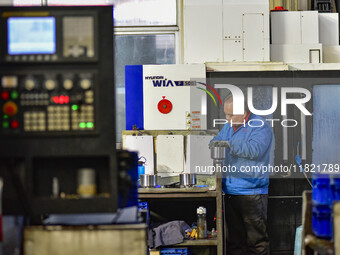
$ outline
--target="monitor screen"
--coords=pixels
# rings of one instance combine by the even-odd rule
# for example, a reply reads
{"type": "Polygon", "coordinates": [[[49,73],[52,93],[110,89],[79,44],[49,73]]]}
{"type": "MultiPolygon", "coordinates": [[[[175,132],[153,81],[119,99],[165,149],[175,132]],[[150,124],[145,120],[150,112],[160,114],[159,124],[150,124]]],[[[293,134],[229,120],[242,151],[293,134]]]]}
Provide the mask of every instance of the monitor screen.
{"type": "Polygon", "coordinates": [[[34,54],[53,54],[56,52],[55,17],[12,17],[7,20],[8,28],[8,55],[34,54]]]}

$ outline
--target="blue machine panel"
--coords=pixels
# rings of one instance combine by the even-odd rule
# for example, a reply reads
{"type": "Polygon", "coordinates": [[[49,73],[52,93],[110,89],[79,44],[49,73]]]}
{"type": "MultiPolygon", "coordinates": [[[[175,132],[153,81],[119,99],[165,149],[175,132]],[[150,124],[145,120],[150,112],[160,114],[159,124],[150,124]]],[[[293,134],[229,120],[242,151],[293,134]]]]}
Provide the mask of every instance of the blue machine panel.
{"type": "Polygon", "coordinates": [[[126,130],[132,130],[134,125],[140,130],[144,130],[143,103],[143,65],[131,65],[125,67],[125,91],[126,113],[126,130]]]}

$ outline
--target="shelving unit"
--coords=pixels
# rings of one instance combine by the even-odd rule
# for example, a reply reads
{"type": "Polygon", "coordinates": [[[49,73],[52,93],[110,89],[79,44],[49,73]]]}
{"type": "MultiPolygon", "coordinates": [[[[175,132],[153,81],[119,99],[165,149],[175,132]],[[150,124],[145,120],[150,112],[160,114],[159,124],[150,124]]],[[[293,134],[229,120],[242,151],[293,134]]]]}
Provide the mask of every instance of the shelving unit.
{"type": "MultiPolygon", "coordinates": [[[[178,247],[192,246],[196,247],[203,246],[213,249],[216,247],[217,255],[223,255],[223,247],[224,243],[223,234],[224,232],[222,214],[222,185],[220,173],[216,175],[215,174],[216,182],[213,176],[206,176],[207,179],[213,180],[213,184],[208,182],[199,184],[209,185],[209,187],[215,186],[215,190],[211,190],[207,187],[177,188],[138,188],[139,198],[143,200],[148,200],[159,201],[163,199],[171,200],[174,199],[188,199],[189,201],[205,200],[215,200],[216,208],[216,222],[217,238],[200,240],[186,240],[182,243],[173,246],[178,247]]],[[[218,131],[205,131],[193,130],[189,131],[185,130],[180,131],[176,130],[171,131],[167,130],[145,131],[146,130],[138,131],[124,130],[122,133],[122,139],[123,149],[126,140],[126,136],[131,135],[137,136],[138,135],[151,135],[155,138],[159,135],[166,135],[170,133],[173,135],[181,135],[186,136],[190,134],[193,135],[216,135],[218,131]]],[[[205,177],[200,177],[200,179],[204,179],[205,177]]],[[[176,179],[172,179],[173,182],[176,179]]],[[[159,183],[157,184],[164,185],[159,183]]]]}
{"type": "Polygon", "coordinates": [[[217,238],[207,239],[189,240],[185,240],[182,243],[174,245],[179,247],[190,246],[208,246],[212,247],[216,245],[217,255],[223,255],[223,232],[222,207],[222,188],[221,179],[217,175],[216,182],[216,190],[211,191],[206,188],[143,188],[138,190],[140,199],[171,199],[178,198],[176,199],[189,198],[211,198],[216,200],[216,220],[217,238]]]}

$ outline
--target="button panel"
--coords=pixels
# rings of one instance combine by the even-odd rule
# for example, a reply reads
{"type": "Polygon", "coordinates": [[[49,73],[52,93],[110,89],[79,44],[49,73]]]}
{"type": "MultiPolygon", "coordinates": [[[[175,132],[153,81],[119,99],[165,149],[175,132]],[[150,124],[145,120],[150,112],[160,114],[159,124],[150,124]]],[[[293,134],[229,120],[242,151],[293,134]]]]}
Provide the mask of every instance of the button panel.
{"type": "Polygon", "coordinates": [[[53,73],[48,76],[36,74],[15,76],[11,75],[0,75],[0,135],[17,134],[41,134],[46,133],[50,134],[81,133],[94,132],[96,129],[96,120],[95,107],[96,103],[95,96],[95,82],[94,75],[89,72],[82,74],[74,74],[70,73],[62,74],[53,73]]]}
{"type": "Polygon", "coordinates": [[[83,105],[77,110],[73,110],[72,113],[72,129],[75,130],[93,130],[94,128],[94,109],[92,105],[83,105]]]}
{"type": "Polygon", "coordinates": [[[49,106],[48,109],[48,130],[51,131],[69,131],[70,129],[70,122],[69,117],[70,119],[70,113],[69,106],[49,106]]]}

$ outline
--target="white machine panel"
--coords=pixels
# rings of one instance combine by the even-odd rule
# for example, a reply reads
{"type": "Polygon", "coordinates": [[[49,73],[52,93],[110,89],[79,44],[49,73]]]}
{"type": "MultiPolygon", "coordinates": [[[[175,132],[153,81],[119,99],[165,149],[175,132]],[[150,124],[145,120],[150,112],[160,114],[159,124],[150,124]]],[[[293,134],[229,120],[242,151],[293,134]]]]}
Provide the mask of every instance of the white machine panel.
{"type": "Polygon", "coordinates": [[[211,166],[213,166],[213,161],[211,158],[211,154],[210,150],[208,146],[210,142],[214,136],[202,135],[188,135],[187,138],[186,161],[186,168],[185,173],[208,174],[213,174],[211,171],[211,166]]]}
{"type": "Polygon", "coordinates": [[[157,175],[162,176],[160,177],[175,176],[184,172],[184,136],[180,135],[158,135],[156,142],[157,164],[157,175]]]}
{"type": "Polygon", "coordinates": [[[144,123],[144,130],[203,130],[207,128],[206,121],[207,110],[206,99],[206,93],[195,86],[185,85],[192,81],[197,80],[205,82],[205,65],[201,64],[191,65],[143,65],[143,89],[144,123]],[[163,111],[159,107],[163,107],[167,111],[163,111]]]}
{"type": "Polygon", "coordinates": [[[271,47],[271,60],[274,61],[282,61],[286,63],[311,63],[315,63],[316,61],[317,52],[319,52],[320,64],[322,61],[322,45],[320,44],[301,44],[297,45],[291,44],[272,44],[271,47]]]}
{"type": "Polygon", "coordinates": [[[243,18],[244,51],[243,52],[244,61],[265,61],[264,56],[265,56],[264,51],[265,50],[264,45],[265,41],[264,34],[264,15],[260,14],[251,14],[247,13],[242,16],[243,18]]]}
{"type": "Polygon", "coordinates": [[[338,45],[334,46],[323,46],[323,62],[326,63],[340,63],[340,46],[338,45]]]}
{"type": "Polygon", "coordinates": [[[286,63],[322,63],[322,46],[319,42],[319,36],[318,13],[317,11],[291,11],[287,12],[271,12],[271,22],[272,42],[270,51],[271,53],[271,61],[282,61],[286,63]]]}
{"type": "Polygon", "coordinates": [[[319,43],[319,33],[318,16],[318,12],[316,11],[302,11],[301,14],[301,35],[302,33],[301,39],[301,43],[304,44],[314,44],[319,43]]]}
{"type": "Polygon", "coordinates": [[[301,44],[301,33],[300,16],[301,18],[300,12],[271,12],[271,36],[272,44],[301,44]]]}
{"type": "Polygon", "coordinates": [[[221,9],[222,5],[222,0],[183,0],[184,8],[183,13],[183,26],[184,34],[183,38],[184,42],[184,63],[194,63],[217,62],[223,61],[222,42],[222,13],[221,9]]]}
{"type": "Polygon", "coordinates": [[[319,13],[319,38],[320,42],[324,45],[330,46],[331,45],[339,45],[339,14],[337,13],[319,13]]]}
{"type": "Polygon", "coordinates": [[[153,136],[126,136],[125,144],[124,145],[124,149],[132,151],[136,151],[138,153],[138,157],[143,157],[146,159],[145,168],[145,174],[154,174],[154,145],[153,136]]]}
{"type": "Polygon", "coordinates": [[[224,61],[229,61],[237,56],[242,55],[241,61],[269,61],[269,1],[265,0],[223,0],[223,40],[239,40],[243,41],[242,53],[234,53],[233,50],[237,50],[237,48],[229,49],[225,47],[234,45],[231,43],[224,43],[224,61]],[[233,52],[231,57],[226,54],[233,52]]]}
{"type": "Polygon", "coordinates": [[[243,61],[243,40],[237,39],[233,40],[223,40],[224,48],[224,61],[233,62],[239,62],[243,61]]]}
{"type": "Polygon", "coordinates": [[[319,32],[318,21],[318,11],[290,11],[288,12],[271,12],[271,34],[272,44],[315,44],[320,42],[318,36],[319,32]]]}

